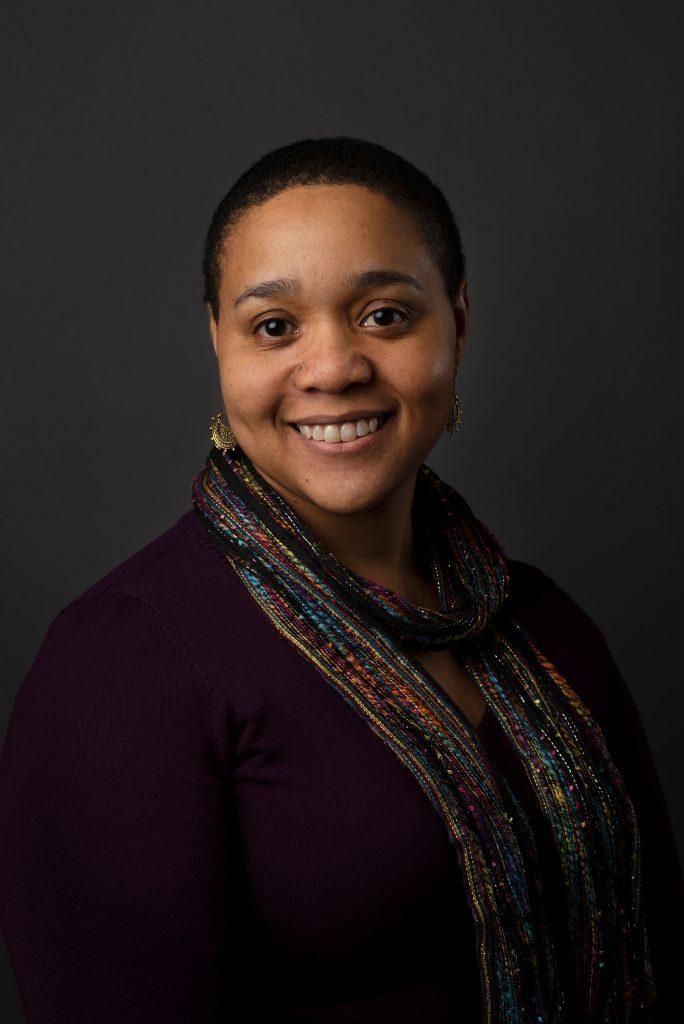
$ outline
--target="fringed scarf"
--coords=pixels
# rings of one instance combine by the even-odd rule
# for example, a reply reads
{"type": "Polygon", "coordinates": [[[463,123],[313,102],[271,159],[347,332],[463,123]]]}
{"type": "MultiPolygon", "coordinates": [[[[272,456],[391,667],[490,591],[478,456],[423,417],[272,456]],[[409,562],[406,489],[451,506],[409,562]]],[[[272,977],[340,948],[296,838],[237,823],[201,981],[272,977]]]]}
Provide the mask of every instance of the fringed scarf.
{"type": "Polygon", "coordinates": [[[420,607],[342,565],[318,540],[240,448],[223,452],[214,447],[192,485],[192,499],[205,524],[252,595],[280,633],[291,641],[409,768],[441,816],[457,852],[475,928],[484,1024],[577,1024],[581,1022],[650,1022],[655,992],[640,890],[640,836],[633,805],[606,747],[600,727],[571,687],[507,609],[508,563],[498,540],[474,515],[463,497],[423,462],[418,470],[412,512],[414,539],[438,590],[442,611],[420,607]],[[460,660],[475,681],[522,764],[550,827],[561,862],[572,963],[564,965],[564,985],[545,911],[539,861],[530,824],[503,775],[490,760],[472,724],[408,650],[445,647],[457,643],[460,660]]]}

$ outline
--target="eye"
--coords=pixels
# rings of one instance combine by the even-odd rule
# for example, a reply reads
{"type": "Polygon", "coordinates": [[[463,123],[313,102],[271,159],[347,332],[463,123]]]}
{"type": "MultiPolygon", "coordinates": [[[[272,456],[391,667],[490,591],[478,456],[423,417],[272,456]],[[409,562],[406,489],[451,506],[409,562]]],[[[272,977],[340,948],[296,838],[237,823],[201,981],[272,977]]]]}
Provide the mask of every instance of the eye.
{"type": "Polygon", "coordinates": [[[377,317],[382,318],[392,314],[397,314],[406,322],[408,322],[409,318],[404,312],[394,307],[381,307],[371,312],[364,320],[364,321],[370,317],[375,317],[376,319],[374,326],[382,327],[391,326],[398,321],[385,320],[384,322],[378,322],[377,317]]]}
{"type": "Polygon", "coordinates": [[[273,330],[273,333],[269,333],[264,336],[269,337],[280,337],[284,332],[280,329],[280,325],[291,323],[284,318],[276,317],[272,317],[263,321],[255,328],[254,333],[260,333],[261,327],[267,327],[269,331],[273,330]]]}

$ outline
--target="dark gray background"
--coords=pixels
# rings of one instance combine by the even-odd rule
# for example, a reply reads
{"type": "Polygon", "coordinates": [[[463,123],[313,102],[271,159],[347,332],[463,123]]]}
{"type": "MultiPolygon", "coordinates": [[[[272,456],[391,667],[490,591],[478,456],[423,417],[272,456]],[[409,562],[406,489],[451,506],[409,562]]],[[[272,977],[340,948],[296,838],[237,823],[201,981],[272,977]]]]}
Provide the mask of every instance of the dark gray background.
{"type": "MultiPolygon", "coordinates": [[[[464,419],[458,435],[445,434],[429,460],[495,532],[510,555],[536,563],[570,593],[601,626],[641,710],[683,848],[682,719],[682,260],[681,5],[620,3],[348,2],[333,9],[313,3],[98,3],[4,3],[2,69],[6,110],[2,289],[4,386],[2,450],[6,524],[3,536],[5,667],[2,691],[4,728],[16,692],[53,615],[79,592],[170,524],[189,506],[189,483],[208,452],[208,419],[221,407],[217,378],[201,297],[200,251],[212,209],[239,173],[265,151],[301,137],[348,133],[381,142],[417,163],[444,189],[460,222],[469,268],[471,331],[460,374],[464,419]]],[[[3,960],[2,1021],[22,1020],[11,972],[3,960]]]]}

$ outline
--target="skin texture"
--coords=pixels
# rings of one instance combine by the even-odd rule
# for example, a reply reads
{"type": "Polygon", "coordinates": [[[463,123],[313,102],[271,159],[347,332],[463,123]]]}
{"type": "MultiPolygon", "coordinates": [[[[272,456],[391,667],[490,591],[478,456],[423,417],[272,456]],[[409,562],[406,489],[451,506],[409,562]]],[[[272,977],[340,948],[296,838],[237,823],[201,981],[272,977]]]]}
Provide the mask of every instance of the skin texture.
{"type": "Polygon", "coordinates": [[[464,280],[455,303],[450,302],[440,270],[428,252],[413,216],[390,199],[357,185],[294,186],[242,215],[226,239],[222,254],[218,323],[207,306],[227,419],[239,443],[261,473],[344,565],[419,603],[439,608],[432,586],[418,565],[411,535],[410,514],[417,470],[444,430],[453,399],[453,380],[468,332],[468,286],[464,280]],[[321,414],[336,415],[369,407],[395,412],[366,451],[339,457],[321,454],[287,424],[321,414]],[[420,293],[402,282],[350,289],[345,281],[352,273],[383,267],[417,277],[423,289],[420,293]],[[278,278],[296,279],[297,293],[247,299],[235,307],[235,300],[246,288],[278,278]]]}

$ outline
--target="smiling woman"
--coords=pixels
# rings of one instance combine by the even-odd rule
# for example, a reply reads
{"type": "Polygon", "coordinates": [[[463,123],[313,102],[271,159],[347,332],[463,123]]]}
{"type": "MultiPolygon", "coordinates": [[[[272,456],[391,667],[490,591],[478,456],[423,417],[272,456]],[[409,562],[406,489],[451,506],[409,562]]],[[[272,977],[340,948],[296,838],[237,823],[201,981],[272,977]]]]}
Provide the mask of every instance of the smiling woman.
{"type": "Polygon", "coordinates": [[[239,177],[213,214],[204,252],[205,302],[225,407],[211,421],[212,448],[192,481],[190,508],[164,532],[57,613],[15,702],[0,765],[0,916],[29,1024],[231,1021],[520,1024],[675,1020],[684,887],[667,808],[638,710],[598,627],[542,569],[511,558],[461,494],[424,462],[444,429],[456,435],[462,414],[456,383],[468,330],[469,302],[460,234],[446,198],[426,175],[390,150],[359,138],[304,139],[266,154],[239,177]]]}

